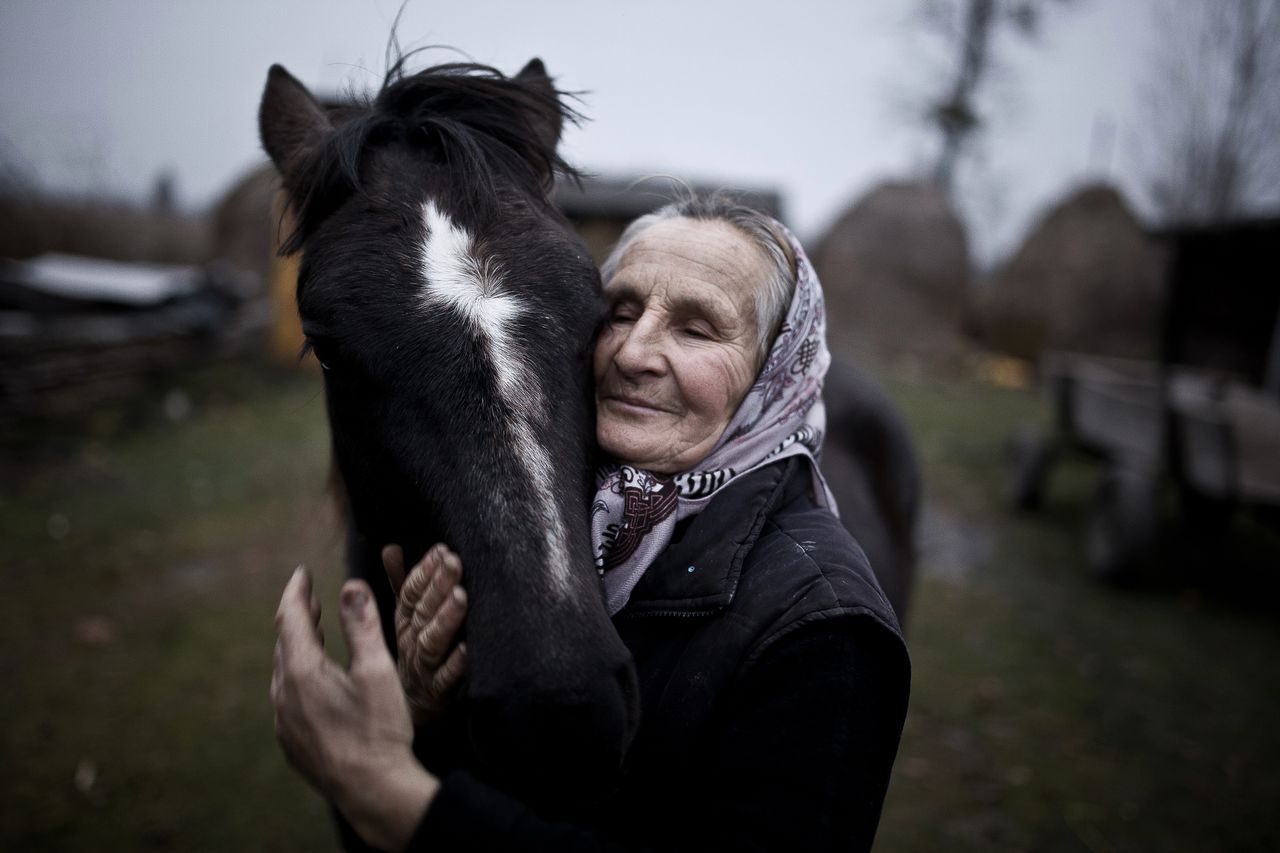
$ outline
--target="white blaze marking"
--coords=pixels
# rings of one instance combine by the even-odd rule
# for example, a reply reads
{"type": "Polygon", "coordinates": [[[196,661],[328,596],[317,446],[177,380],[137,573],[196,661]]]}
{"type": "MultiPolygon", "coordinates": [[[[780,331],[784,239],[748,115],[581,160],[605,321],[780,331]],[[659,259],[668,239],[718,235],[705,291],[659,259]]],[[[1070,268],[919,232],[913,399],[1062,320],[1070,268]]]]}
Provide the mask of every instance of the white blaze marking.
{"type": "Polygon", "coordinates": [[[479,261],[474,253],[472,237],[435,206],[430,200],[423,207],[426,235],[423,251],[424,299],[434,307],[444,305],[456,311],[471,326],[497,373],[499,399],[509,413],[508,425],[514,437],[513,449],[538,500],[538,513],[544,525],[548,565],[558,593],[568,593],[568,553],[564,528],[551,493],[552,468],[545,448],[537,442],[532,424],[543,417],[542,399],[537,380],[524,362],[514,341],[513,320],[524,310],[518,299],[502,290],[503,271],[492,263],[479,261]]]}

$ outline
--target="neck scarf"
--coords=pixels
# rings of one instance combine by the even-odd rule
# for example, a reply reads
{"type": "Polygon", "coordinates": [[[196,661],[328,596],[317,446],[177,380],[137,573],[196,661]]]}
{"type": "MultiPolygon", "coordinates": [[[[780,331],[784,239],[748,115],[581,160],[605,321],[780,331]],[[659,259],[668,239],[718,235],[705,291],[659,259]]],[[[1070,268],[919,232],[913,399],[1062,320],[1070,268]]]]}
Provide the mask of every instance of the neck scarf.
{"type": "Polygon", "coordinates": [[[825,310],[820,283],[797,239],[783,228],[796,256],[797,280],[787,314],[758,377],[712,451],[692,470],[672,475],[660,474],[618,463],[605,464],[597,473],[597,491],[591,513],[595,565],[601,576],[610,616],[623,609],[643,574],[669,544],[677,523],[700,512],[722,488],[740,476],[793,455],[808,458],[820,503],[835,513],[835,503],[816,463],[825,429],[825,411],[820,392],[830,361],[825,334],[825,310]]]}

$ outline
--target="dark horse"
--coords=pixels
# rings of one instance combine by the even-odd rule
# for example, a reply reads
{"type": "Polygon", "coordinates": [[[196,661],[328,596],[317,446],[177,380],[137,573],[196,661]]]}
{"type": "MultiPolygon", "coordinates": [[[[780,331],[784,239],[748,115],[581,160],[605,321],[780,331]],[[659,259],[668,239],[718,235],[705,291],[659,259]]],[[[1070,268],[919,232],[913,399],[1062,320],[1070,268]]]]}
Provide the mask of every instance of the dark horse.
{"type": "Polygon", "coordinates": [[[555,152],[564,120],[574,118],[537,59],[512,78],[479,65],[451,63],[407,76],[397,62],[370,105],[326,110],[281,66],[271,68],[259,113],[262,141],[284,180],[296,226],[284,251],[302,251],[297,301],[307,342],[322,365],[335,462],[349,506],[348,557],[352,574],[371,582],[390,637],[393,596],[378,555],[386,543],[400,543],[411,566],[434,541],[447,542],[468,568],[468,666],[463,731],[445,750],[464,740],[488,778],[535,801],[589,797],[616,774],[637,722],[635,675],[630,655],[611,627],[593,565],[588,524],[595,429],[589,353],[601,311],[599,276],[584,246],[547,198],[556,171],[568,169],[555,152]]]}
{"type": "Polygon", "coordinates": [[[891,399],[872,379],[845,362],[833,361],[827,376],[824,391],[827,419],[827,431],[821,467],[838,505],[841,521],[863,548],[881,586],[905,628],[913,583],[916,553],[915,530],[921,495],[919,463],[908,427],[891,399]]]}

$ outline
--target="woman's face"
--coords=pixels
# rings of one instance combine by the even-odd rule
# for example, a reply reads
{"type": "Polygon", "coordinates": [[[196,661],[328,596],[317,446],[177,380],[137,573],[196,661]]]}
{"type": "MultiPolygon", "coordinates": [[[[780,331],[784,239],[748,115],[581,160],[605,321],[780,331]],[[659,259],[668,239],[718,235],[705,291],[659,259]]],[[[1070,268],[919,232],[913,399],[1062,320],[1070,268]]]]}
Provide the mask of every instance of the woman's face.
{"type": "Polygon", "coordinates": [[[758,373],[756,299],[769,271],[766,257],[747,237],[725,222],[674,218],[651,225],[628,245],[605,289],[609,302],[609,315],[594,352],[598,441],[603,450],[622,462],[660,473],[675,473],[690,469],[713,449],[758,373]]]}

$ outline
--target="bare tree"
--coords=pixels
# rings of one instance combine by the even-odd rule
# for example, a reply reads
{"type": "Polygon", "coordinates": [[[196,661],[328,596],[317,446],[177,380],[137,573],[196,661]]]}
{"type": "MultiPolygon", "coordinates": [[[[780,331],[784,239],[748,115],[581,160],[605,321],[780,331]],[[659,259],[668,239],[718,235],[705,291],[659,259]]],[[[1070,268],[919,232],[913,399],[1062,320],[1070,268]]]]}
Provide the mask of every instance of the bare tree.
{"type": "Polygon", "coordinates": [[[1158,217],[1170,223],[1211,222],[1246,214],[1260,203],[1280,202],[1280,0],[1165,0],[1158,8],[1158,41],[1149,96],[1148,191],[1158,217]]]}
{"type": "Polygon", "coordinates": [[[933,181],[949,194],[953,188],[957,165],[971,140],[984,124],[984,118],[977,106],[977,94],[987,76],[993,61],[995,35],[1005,28],[1025,38],[1038,34],[1046,7],[1052,3],[1065,4],[1073,0],[921,0],[921,15],[923,22],[949,42],[955,52],[954,70],[943,94],[929,103],[928,118],[940,135],[940,149],[932,171],[933,181]]]}

